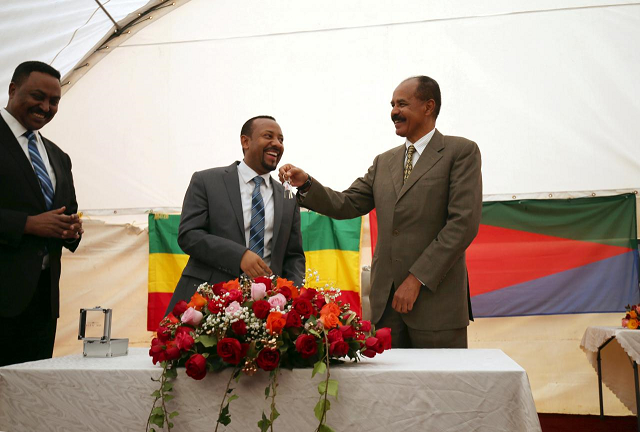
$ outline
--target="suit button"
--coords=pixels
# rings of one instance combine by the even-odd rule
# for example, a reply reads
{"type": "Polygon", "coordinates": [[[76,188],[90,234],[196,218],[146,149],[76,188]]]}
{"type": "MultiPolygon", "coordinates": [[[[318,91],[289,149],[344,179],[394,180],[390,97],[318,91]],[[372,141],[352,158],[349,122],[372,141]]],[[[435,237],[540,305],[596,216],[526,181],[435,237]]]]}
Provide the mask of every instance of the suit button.
{"type": "Polygon", "coordinates": [[[394,230],[393,233],[392,233],[394,237],[397,237],[399,235],[399,231],[398,230],[394,230]]]}

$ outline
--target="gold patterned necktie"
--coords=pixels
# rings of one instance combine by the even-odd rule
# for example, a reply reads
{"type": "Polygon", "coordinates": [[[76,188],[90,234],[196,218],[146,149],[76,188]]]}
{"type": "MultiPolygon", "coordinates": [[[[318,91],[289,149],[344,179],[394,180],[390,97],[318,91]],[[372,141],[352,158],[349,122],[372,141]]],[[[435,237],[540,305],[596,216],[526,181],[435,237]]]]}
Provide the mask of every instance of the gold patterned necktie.
{"type": "Polygon", "coordinates": [[[404,173],[403,184],[406,183],[407,180],[411,173],[413,167],[412,160],[413,155],[415,151],[415,148],[413,144],[411,144],[408,149],[407,152],[407,158],[404,169],[404,173]]]}

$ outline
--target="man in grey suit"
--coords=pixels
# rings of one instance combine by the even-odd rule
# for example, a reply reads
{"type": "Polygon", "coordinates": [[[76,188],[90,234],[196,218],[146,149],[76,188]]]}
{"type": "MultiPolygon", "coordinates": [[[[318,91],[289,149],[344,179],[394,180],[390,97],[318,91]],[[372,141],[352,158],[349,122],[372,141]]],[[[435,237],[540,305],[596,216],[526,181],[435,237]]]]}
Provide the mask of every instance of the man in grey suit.
{"type": "Polygon", "coordinates": [[[284,187],[270,177],[269,173],[276,169],[284,150],[282,130],[272,116],[258,116],[247,121],[241,129],[241,143],[244,155],[243,161],[234,163],[229,166],[210,169],[194,173],[185,196],[178,235],[178,245],[190,257],[166,311],[167,315],[180,300],[188,301],[202,282],[216,283],[231,280],[244,273],[253,278],[275,274],[293,281],[299,287],[305,274],[305,260],[300,229],[299,207],[295,199],[284,198],[284,187]]]}
{"type": "Polygon", "coordinates": [[[435,127],[441,104],[440,89],[435,80],[423,75],[404,80],[393,92],[391,116],[397,135],[406,138],[405,143],[377,156],[366,174],[357,180],[345,191],[337,192],[325,187],[301,169],[288,164],[280,168],[280,180],[289,179],[292,185],[298,187],[298,200],[303,206],[334,218],[343,219],[365,215],[376,207],[378,220],[378,240],[373,259],[370,298],[373,321],[378,327],[391,327],[393,347],[402,348],[467,348],[467,326],[472,318],[465,255],[465,251],[478,232],[482,206],[481,156],[477,144],[464,138],[442,135],[435,127]]]}

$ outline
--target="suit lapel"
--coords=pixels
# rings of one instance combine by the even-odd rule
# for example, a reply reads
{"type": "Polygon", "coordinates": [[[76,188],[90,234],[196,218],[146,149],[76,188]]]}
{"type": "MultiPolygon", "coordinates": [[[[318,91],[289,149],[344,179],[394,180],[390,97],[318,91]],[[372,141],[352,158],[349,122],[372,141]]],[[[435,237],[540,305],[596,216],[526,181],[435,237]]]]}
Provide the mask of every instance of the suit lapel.
{"type": "MultiPolygon", "coordinates": [[[[271,178],[271,182],[273,186],[274,210],[273,245],[275,245],[277,240],[282,220],[283,209],[284,191],[284,187],[271,178]]],[[[272,246],[272,255],[273,251],[274,246],[272,246]]]]}
{"type": "Polygon", "coordinates": [[[225,184],[231,206],[236,216],[236,219],[244,242],[246,242],[241,197],[239,183],[239,176],[237,168],[238,163],[235,162],[227,168],[224,177],[225,184]]]}
{"type": "Polygon", "coordinates": [[[403,185],[404,170],[405,144],[397,147],[393,152],[389,161],[389,168],[396,195],[397,197],[400,193],[403,185]]]}
{"type": "Polygon", "coordinates": [[[444,137],[436,130],[431,140],[428,144],[424,152],[420,156],[407,181],[403,186],[398,196],[398,200],[424,175],[440,160],[442,156],[440,152],[444,147],[444,137]]]}
{"type": "Polygon", "coordinates": [[[42,209],[46,207],[43,194],[37,177],[31,164],[11,130],[2,117],[0,115],[0,135],[4,137],[0,140],[9,155],[13,157],[17,166],[21,169],[29,186],[42,206],[42,209]]]}

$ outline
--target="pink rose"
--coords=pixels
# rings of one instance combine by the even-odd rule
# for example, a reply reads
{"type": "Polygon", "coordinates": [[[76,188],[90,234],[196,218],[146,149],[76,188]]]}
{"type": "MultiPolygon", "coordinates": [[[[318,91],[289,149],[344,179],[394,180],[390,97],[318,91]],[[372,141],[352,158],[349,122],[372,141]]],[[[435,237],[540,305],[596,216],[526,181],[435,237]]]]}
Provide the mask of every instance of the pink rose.
{"type": "Polygon", "coordinates": [[[271,289],[272,285],[272,281],[271,278],[262,276],[261,276],[254,279],[254,283],[259,284],[257,283],[261,283],[265,285],[267,291],[271,289]]]}
{"type": "Polygon", "coordinates": [[[361,331],[366,332],[372,331],[371,330],[371,322],[366,320],[362,320],[360,324],[361,324],[361,331]]]}
{"type": "Polygon", "coordinates": [[[282,311],[287,302],[287,301],[285,296],[281,294],[276,294],[268,299],[269,305],[270,303],[271,308],[276,308],[282,311]]]}
{"type": "Polygon", "coordinates": [[[375,334],[375,337],[380,340],[381,343],[384,350],[392,349],[391,348],[392,343],[391,345],[392,340],[391,335],[391,329],[389,328],[382,328],[378,330],[377,330],[375,334]]]}
{"type": "Polygon", "coordinates": [[[251,286],[251,295],[253,300],[260,300],[266,297],[266,290],[267,292],[266,285],[263,283],[253,283],[251,286]]]}
{"type": "Polygon", "coordinates": [[[627,328],[627,327],[629,320],[630,319],[625,318],[623,319],[622,320],[622,327],[627,328]]]}
{"type": "Polygon", "coordinates": [[[192,307],[190,307],[182,314],[181,320],[183,323],[191,325],[195,327],[199,325],[203,318],[203,314],[192,307]]]}
{"type": "Polygon", "coordinates": [[[231,315],[240,310],[241,310],[241,306],[240,305],[237,301],[233,301],[227,306],[225,310],[226,314],[231,315]]]}

